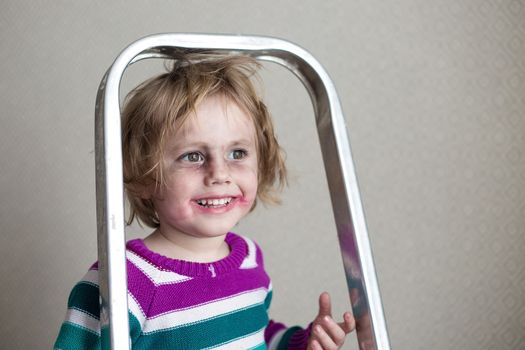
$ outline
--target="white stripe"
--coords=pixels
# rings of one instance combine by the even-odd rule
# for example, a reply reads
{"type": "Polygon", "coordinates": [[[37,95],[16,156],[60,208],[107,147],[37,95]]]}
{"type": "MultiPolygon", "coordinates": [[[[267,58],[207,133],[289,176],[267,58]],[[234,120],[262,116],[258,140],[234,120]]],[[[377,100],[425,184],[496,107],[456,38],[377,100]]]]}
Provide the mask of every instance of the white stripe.
{"type": "Polygon", "coordinates": [[[286,331],[288,329],[284,328],[274,334],[273,338],[270,340],[270,344],[268,346],[268,350],[276,350],[282,337],[286,331]]]}
{"type": "Polygon", "coordinates": [[[248,254],[246,257],[243,261],[240,267],[242,269],[247,269],[254,268],[258,266],[256,261],[257,253],[256,246],[254,242],[250,239],[246,237],[241,236],[246,242],[248,246],[248,254]]]}
{"type": "Polygon", "coordinates": [[[257,289],[232,296],[185,309],[171,312],[148,319],[148,322],[145,324],[144,333],[154,332],[159,330],[175,328],[192,323],[195,323],[221,316],[249,307],[264,303],[265,298],[268,293],[266,287],[257,289]]]}
{"type": "MultiPolygon", "coordinates": [[[[260,345],[265,343],[264,334],[264,328],[260,330],[242,338],[237,339],[224,344],[219,345],[215,347],[211,347],[215,350],[238,349],[248,349],[253,348],[260,345]]],[[[212,348],[207,348],[210,349],[212,348]]]]}
{"type": "Polygon", "coordinates": [[[81,280],[80,282],[85,282],[94,285],[98,287],[98,270],[94,269],[90,269],[92,270],[88,270],[88,271],[81,280]]]}
{"type": "Polygon", "coordinates": [[[88,330],[100,336],[100,324],[99,320],[86,313],[76,309],[68,309],[66,316],[65,322],[75,325],[88,330]]]}
{"type": "Polygon", "coordinates": [[[174,272],[162,270],[148,262],[141,257],[134,253],[128,250],[127,255],[128,260],[131,262],[145,274],[156,286],[164,284],[178,283],[186,281],[192,279],[192,278],[178,274],[174,272]]]}
{"type": "Polygon", "coordinates": [[[131,293],[130,294],[128,290],[128,306],[129,310],[137,319],[140,324],[141,329],[142,328],[146,320],[146,316],[143,310],[140,305],[131,293]]]}

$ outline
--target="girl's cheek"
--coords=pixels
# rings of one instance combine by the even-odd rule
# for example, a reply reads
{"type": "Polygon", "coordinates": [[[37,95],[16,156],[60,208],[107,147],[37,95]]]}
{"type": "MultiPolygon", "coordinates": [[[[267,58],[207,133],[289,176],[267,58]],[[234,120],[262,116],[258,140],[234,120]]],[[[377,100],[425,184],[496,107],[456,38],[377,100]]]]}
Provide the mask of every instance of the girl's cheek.
{"type": "Polygon", "coordinates": [[[192,217],[194,213],[190,203],[188,202],[182,203],[175,201],[166,201],[160,205],[162,209],[163,215],[167,220],[174,222],[182,222],[187,219],[192,217]]]}
{"type": "Polygon", "coordinates": [[[186,207],[178,207],[174,209],[173,216],[174,219],[179,222],[185,221],[187,219],[192,217],[193,215],[193,209],[188,206],[184,206],[186,207]]]}
{"type": "Polygon", "coordinates": [[[238,173],[243,175],[244,176],[250,175],[252,177],[257,181],[258,175],[258,167],[256,162],[251,162],[249,163],[235,163],[230,165],[230,172],[238,173]]]}
{"type": "Polygon", "coordinates": [[[256,197],[256,191],[252,192],[254,193],[246,194],[240,200],[240,204],[243,206],[249,207],[250,209],[253,205],[256,197]]]}

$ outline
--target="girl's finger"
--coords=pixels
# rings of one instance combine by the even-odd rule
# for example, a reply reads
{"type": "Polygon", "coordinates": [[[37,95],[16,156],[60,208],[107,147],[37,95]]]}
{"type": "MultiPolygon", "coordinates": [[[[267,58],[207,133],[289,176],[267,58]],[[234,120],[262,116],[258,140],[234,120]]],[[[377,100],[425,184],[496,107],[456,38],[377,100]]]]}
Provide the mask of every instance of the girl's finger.
{"type": "Polygon", "coordinates": [[[338,346],[320,325],[315,325],[313,330],[315,338],[319,343],[320,344],[322,349],[334,349],[338,348],[338,346]]]}
{"type": "Polygon", "coordinates": [[[343,315],[343,322],[339,323],[338,324],[341,329],[347,334],[351,332],[355,329],[355,319],[351,313],[347,312],[346,311],[343,315]]]}
{"type": "Polygon", "coordinates": [[[318,316],[322,317],[323,316],[331,316],[331,304],[330,295],[326,292],[322,292],[319,298],[319,311],[318,316]]]}
{"type": "Polygon", "coordinates": [[[339,346],[343,344],[345,339],[346,334],[339,324],[334,321],[331,317],[326,316],[321,320],[323,327],[324,331],[328,334],[334,343],[339,346]]]}
{"type": "Polygon", "coordinates": [[[313,339],[310,344],[310,349],[313,350],[323,350],[321,346],[317,340],[315,339],[313,339]]]}

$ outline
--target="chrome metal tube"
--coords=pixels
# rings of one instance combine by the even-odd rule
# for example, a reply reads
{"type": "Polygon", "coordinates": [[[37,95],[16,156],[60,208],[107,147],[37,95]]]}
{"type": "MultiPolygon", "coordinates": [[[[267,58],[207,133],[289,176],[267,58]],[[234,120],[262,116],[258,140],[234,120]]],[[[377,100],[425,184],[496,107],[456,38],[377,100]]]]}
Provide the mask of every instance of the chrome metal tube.
{"type": "Polygon", "coordinates": [[[270,37],[223,35],[187,34],[159,34],[146,37],[131,44],[119,55],[102,80],[97,97],[96,118],[97,227],[98,231],[102,338],[103,349],[129,349],[129,334],[127,300],[127,279],[125,257],[124,211],[119,93],[120,81],[127,66],[134,62],[149,58],[170,58],[173,52],[183,50],[216,50],[225,53],[240,53],[254,57],[259,60],[275,62],[286,67],[300,79],[308,91],[314,107],[317,127],[329,188],[352,307],[357,323],[357,336],[360,349],[373,349],[388,350],[390,347],[370,245],[342,109],[334,86],[329,76],[317,60],[304,49],[287,41],[270,37]]]}

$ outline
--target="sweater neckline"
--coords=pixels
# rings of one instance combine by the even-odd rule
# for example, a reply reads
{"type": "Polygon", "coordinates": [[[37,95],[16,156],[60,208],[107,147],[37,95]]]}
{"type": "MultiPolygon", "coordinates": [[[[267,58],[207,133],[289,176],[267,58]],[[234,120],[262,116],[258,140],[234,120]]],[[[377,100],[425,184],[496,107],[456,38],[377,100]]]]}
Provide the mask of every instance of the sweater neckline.
{"type": "Polygon", "coordinates": [[[138,239],[130,240],[127,244],[127,248],[131,251],[137,254],[160,269],[174,272],[189,277],[205,276],[223,274],[236,269],[240,267],[244,259],[248,253],[248,246],[242,237],[230,232],[226,235],[225,240],[230,249],[229,255],[224,258],[214,262],[203,263],[188,261],[170,258],[150,250],[144,243],[143,239],[138,239]]]}

